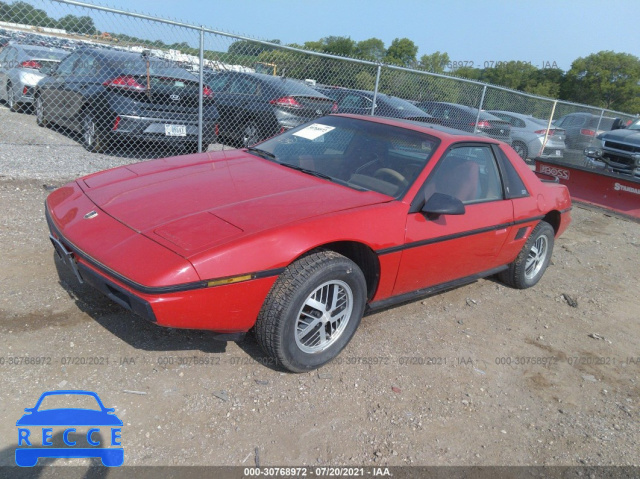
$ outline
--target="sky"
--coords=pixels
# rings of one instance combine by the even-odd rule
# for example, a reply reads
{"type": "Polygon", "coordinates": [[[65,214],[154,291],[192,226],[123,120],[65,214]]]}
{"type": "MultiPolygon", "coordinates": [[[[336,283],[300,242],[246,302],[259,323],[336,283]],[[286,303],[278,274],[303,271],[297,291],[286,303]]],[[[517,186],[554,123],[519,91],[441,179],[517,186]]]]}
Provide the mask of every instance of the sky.
{"type": "MultiPolygon", "coordinates": [[[[455,0],[439,1],[417,0],[243,0],[207,2],[200,0],[109,0],[107,4],[117,9],[131,10],[264,40],[279,39],[284,44],[318,40],[328,36],[347,36],[356,41],[374,37],[382,39],[387,47],[394,38],[408,37],[419,47],[418,57],[438,51],[447,52],[451,60],[482,68],[500,61],[520,60],[538,67],[557,67],[567,71],[575,59],[604,50],[611,50],[640,56],[640,0],[572,0],[455,0]]],[[[135,34],[137,29],[149,31],[150,25],[103,15],[96,17],[96,26],[101,30],[135,34]]],[[[54,3],[45,9],[55,17],[68,13],[81,14],[75,7],[54,3]]],[[[150,31],[146,36],[161,38],[160,31],[150,31]]],[[[192,44],[198,38],[194,35],[186,40],[192,44]]],[[[227,41],[216,48],[222,50],[229,45],[227,41]]],[[[92,0],[84,0],[88,3],[102,3],[92,0]]]]}

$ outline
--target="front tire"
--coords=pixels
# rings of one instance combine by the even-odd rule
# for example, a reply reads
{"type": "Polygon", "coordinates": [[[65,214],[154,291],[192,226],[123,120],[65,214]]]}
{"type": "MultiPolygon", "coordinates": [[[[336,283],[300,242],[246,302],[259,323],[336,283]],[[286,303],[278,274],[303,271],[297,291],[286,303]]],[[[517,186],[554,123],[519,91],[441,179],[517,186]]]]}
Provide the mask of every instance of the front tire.
{"type": "Polygon", "coordinates": [[[500,273],[498,277],[503,282],[508,285],[518,289],[525,289],[534,286],[542,277],[550,261],[553,252],[555,231],[552,226],[548,223],[544,221],[540,221],[533,230],[515,261],[509,265],[508,269],[500,273]]]}
{"type": "Polygon", "coordinates": [[[321,251],[307,255],[291,264],[280,276],[272,288],[262,308],[255,326],[255,333],[258,343],[267,354],[276,359],[285,368],[293,372],[303,372],[315,369],[334,359],[351,340],[363,316],[367,294],[366,281],[360,268],[351,260],[333,251],[321,251]]]}

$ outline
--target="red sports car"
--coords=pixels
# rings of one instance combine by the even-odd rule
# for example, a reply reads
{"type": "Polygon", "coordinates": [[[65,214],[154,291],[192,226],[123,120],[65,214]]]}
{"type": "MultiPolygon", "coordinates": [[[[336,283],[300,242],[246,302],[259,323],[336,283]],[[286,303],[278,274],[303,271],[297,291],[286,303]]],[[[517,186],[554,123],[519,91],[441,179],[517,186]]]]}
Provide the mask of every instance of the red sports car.
{"type": "Polygon", "coordinates": [[[157,324],[177,328],[207,329],[220,333],[221,339],[234,339],[252,328],[261,347],[290,371],[314,370],[338,355],[354,335],[365,310],[386,307],[497,274],[503,282],[520,289],[537,284],[551,259],[554,241],[569,225],[571,202],[565,186],[542,182],[509,146],[491,138],[475,136],[445,127],[408,121],[351,115],[330,115],[288,131],[253,147],[148,161],[85,176],[51,193],[45,205],[52,241],[61,259],[72,268],[79,280],[90,283],[122,306],[157,324]]]}

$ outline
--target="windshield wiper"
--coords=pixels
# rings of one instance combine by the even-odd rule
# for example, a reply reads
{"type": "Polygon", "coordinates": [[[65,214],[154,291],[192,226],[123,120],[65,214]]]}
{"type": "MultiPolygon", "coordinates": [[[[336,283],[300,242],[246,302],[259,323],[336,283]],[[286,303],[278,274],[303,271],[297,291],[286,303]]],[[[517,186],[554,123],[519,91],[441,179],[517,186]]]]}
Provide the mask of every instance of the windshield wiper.
{"type": "Polygon", "coordinates": [[[252,147],[248,147],[247,150],[248,151],[253,153],[260,157],[274,161],[278,160],[277,159],[276,155],[268,151],[258,148],[252,147]]]}
{"type": "Polygon", "coordinates": [[[320,172],[313,170],[308,169],[295,165],[287,163],[279,163],[283,166],[294,169],[298,171],[300,171],[310,175],[325,179],[332,181],[336,181],[336,179],[330,176],[320,172]]]}
{"type": "Polygon", "coordinates": [[[282,162],[281,165],[314,176],[334,182],[339,184],[345,186],[361,191],[371,191],[366,188],[351,183],[314,170],[307,169],[299,166],[282,162]]]}

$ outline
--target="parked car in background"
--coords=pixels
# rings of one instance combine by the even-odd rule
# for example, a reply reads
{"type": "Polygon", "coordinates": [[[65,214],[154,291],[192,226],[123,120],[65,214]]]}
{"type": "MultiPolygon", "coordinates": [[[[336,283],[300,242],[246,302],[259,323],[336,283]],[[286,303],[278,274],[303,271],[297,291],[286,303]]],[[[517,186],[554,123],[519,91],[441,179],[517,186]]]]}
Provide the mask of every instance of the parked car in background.
{"type": "Polygon", "coordinates": [[[231,71],[223,71],[213,73],[205,72],[205,81],[212,90],[220,115],[220,136],[236,144],[251,145],[320,116],[337,111],[337,107],[334,101],[298,80],[282,77],[262,74],[231,71]]]}
{"type": "MultiPolygon", "coordinates": [[[[133,53],[102,49],[87,48],[76,50],[63,60],[38,86],[35,95],[37,125],[57,124],[81,134],[84,147],[90,151],[101,152],[111,141],[130,142],[150,141],[178,147],[185,152],[197,152],[198,131],[199,81],[194,75],[166,61],[133,53]]],[[[203,90],[203,145],[207,145],[215,140],[218,112],[214,104],[211,90],[205,85],[203,90]]]]}
{"type": "Polygon", "coordinates": [[[59,256],[59,264],[124,307],[162,327],[208,329],[229,341],[252,329],[260,346],[276,362],[290,371],[311,371],[334,359],[352,339],[365,311],[388,307],[494,275],[513,288],[532,288],[542,277],[552,257],[554,241],[570,224],[571,199],[565,185],[541,181],[507,144],[440,126],[389,118],[339,114],[322,117],[249,148],[157,160],[115,168],[72,181],[49,195],[44,206],[52,242],[59,256]],[[384,145],[374,157],[369,146],[384,145]]]}
{"type": "Polygon", "coordinates": [[[527,115],[505,111],[492,110],[488,110],[489,113],[509,123],[511,127],[512,146],[522,159],[541,157],[550,158],[562,158],[566,147],[565,141],[566,133],[562,128],[549,128],[547,134],[548,121],[527,115]],[[545,134],[547,140],[545,145],[545,134]]]}
{"type": "MultiPolygon", "coordinates": [[[[334,87],[319,86],[315,89],[331,98],[337,102],[339,113],[349,113],[367,115],[371,115],[373,103],[374,93],[369,91],[334,87]]],[[[374,110],[374,115],[378,116],[404,119],[439,124],[440,122],[431,115],[427,114],[419,108],[407,101],[400,98],[380,93],[376,94],[376,106],[374,110]]]]}
{"type": "Polygon", "coordinates": [[[16,111],[24,105],[33,103],[35,87],[46,75],[42,70],[57,64],[69,53],[65,50],[38,46],[10,43],[0,53],[0,100],[4,100],[12,111],[16,111]]]}
{"type": "Polygon", "coordinates": [[[511,128],[509,123],[485,111],[481,111],[478,118],[478,109],[457,104],[441,102],[427,101],[416,103],[416,106],[431,115],[441,120],[443,125],[464,131],[491,137],[510,144],[512,143],[511,134],[511,128]]]}
{"type": "Polygon", "coordinates": [[[632,121],[629,125],[622,121],[615,122],[612,131],[605,132],[598,135],[594,147],[587,147],[584,151],[587,166],[604,169],[613,172],[632,176],[636,178],[640,179],[640,118],[632,121]]]}
{"type": "Polygon", "coordinates": [[[584,112],[577,112],[565,115],[553,122],[554,127],[563,128],[566,133],[565,143],[567,148],[572,149],[583,149],[592,145],[595,137],[606,131],[610,131],[614,125],[615,118],[605,117],[600,118],[600,116],[584,112]]]}

